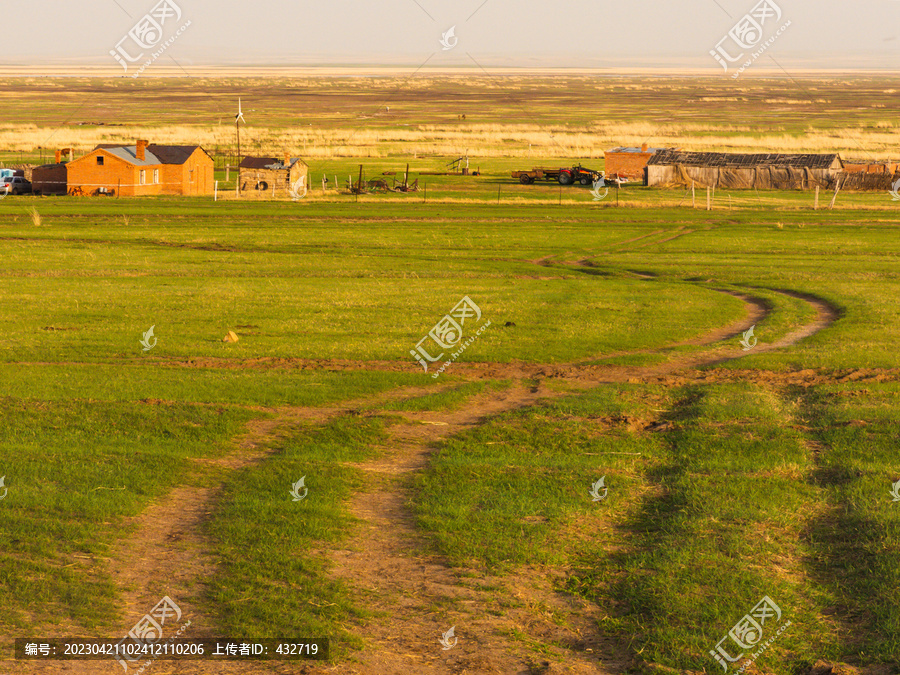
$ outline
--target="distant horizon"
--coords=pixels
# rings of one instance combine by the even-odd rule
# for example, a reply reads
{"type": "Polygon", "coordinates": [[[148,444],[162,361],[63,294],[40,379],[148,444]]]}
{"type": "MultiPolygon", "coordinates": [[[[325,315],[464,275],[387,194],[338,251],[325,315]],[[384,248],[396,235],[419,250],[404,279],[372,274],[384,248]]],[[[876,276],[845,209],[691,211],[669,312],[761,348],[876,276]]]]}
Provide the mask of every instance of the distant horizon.
{"type": "MultiPolygon", "coordinates": [[[[324,63],[313,65],[297,64],[262,63],[258,64],[194,64],[178,66],[170,64],[154,65],[142,78],[161,78],[203,76],[221,76],[248,77],[269,73],[285,76],[294,74],[306,77],[352,76],[367,77],[410,75],[410,66],[401,64],[324,63]]],[[[651,76],[675,78],[679,77],[731,81],[702,67],[589,67],[541,66],[529,65],[456,66],[441,65],[416,68],[417,74],[473,76],[495,75],[574,76],[583,75],[607,78],[651,76]]],[[[129,79],[119,69],[101,64],[20,64],[0,62],[0,77],[7,78],[25,77],[64,78],[91,76],[114,79],[129,79]]],[[[850,77],[882,77],[900,79],[900,72],[895,69],[868,67],[812,67],[796,68],[787,73],[778,68],[757,65],[741,76],[741,79],[789,79],[793,77],[837,76],[850,77]]]]}
{"type": "MultiPolygon", "coordinates": [[[[307,56],[262,57],[255,60],[228,61],[220,59],[211,60],[200,55],[192,58],[190,50],[185,50],[177,59],[162,57],[152,68],[231,68],[235,69],[278,68],[312,69],[327,68],[398,69],[431,71],[438,70],[478,71],[482,69],[603,71],[617,69],[646,72],[668,71],[685,69],[710,76],[720,77],[724,74],[709,57],[672,56],[662,60],[650,58],[643,59],[606,57],[578,58],[573,54],[548,54],[543,57],[481,54],[477,62],[472,61],[451,63],[432,61],[421,63],[401,54],[377,60],[363,54],[307,56]]],[[[855,72],[892,72],[900,75],[896,56],[878,56],[862,54],[820,57],[789,53],[780,57],[791,65],[789,69],[782,63],[760,60],[748,71],[767,70],[790,73],[812,71],[855,72]]],[[[83,67],[108,70],[115,74],[123,74],[122,70],[112,59],[78,56],[22,60],[3,54],[0,58],[0,68],[33,68],[46,69],[72,67],[83,67]]]]}

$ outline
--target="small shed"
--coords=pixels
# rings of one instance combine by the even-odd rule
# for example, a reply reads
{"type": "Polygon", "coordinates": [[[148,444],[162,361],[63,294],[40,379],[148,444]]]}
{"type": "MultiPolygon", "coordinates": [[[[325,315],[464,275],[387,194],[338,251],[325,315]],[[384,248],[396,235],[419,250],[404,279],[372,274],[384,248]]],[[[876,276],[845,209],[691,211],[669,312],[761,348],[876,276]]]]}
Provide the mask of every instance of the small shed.
{"type": "Polygon", "coordinates": [[[664,150],[654,154],[647,163],[647,184],[651,186],[681,186],[714,187],[740,189],[810,189],[817,186],[827,188],[834,187],[838,175],[844,167],[839,154],[751,154],[692,152],[664,150]]]}
{"type": "Polygon", "coordinates": [[[619,147],[605,152],[605,176],[610,179],[618,177],[623,177],[633,180],[640,180],[646,182],[646,167],[650,159],[655,153],[663,150],[663,148],[650,148],[646,143],[639,147],[619,147]]]}
{"type": "Polygon", "coordinates": [[[290,190],[303,178],[302,187],[309,189],[309,167],[302,159],[286,155],[282,160],[270,157],[244,157],[239,166],[239,181],[241,198],[265,198],[270,199],[278,197],[286,198],[291,196],[290,190]]]}

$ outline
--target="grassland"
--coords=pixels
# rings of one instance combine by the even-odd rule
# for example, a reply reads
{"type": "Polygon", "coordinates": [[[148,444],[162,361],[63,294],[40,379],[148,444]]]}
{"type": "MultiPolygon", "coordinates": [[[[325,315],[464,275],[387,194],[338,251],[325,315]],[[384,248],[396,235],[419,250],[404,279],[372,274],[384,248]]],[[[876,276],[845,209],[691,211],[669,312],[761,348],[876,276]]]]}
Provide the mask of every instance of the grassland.
{"type": "MultiPolygon", "coordinates": [[[[900,221],[887,194],[842,194],[834,210],[813,211],[805,193],[718,194],[714,210],[692,209],[683,192],[626,188],[617,207],[592,201],[587,189],[517,186],[507,177],[524,140],[503,157],[485,156],[481,178],[430,176],[428,194],[353,196],[328,190],[297,203],[174,198],[112,199],[9,197],[0,201],[0,471],[9,493],[0,502],[0,636],[121,635],[164,594],[174,598],[194,624],[190,636],[331,637],[333,663],[307,672],[652,672],[722,672],[708,651],[764,596],[772,598],[792,625],[758,658],[753,673],[807,674],[819,659],[867,675],[900,673],[900,512],[889,491],[900,475],[897,463],[900,221]],[[493,324],[437,379],[422,371],[408,351],[466,294],[493,324]],[[453,625],[460,643],[445,652],[437,640],[453,625]],[[752,324],[759,344],[743,352],[738,340],[752,324]],[[289,489],[302,475],[309,495],[293,502],[289,489]],[[593,502],[590,487],[603,476],[609,493],[593,502]],[[158,343],[146,352],[139,341],[152,324],[158,343]]],[[[589,93],[589,80],[516,83],[550,100],[535,113],[552,126],[597,119],[563,116],[559,91],[602,107],[622,103],[624,124],[647,124],[639,109],[683,99],[685,82],[600,82],[604,95],[589,93]]],[[[363,160],[368,173],[403,167],[418,139],[363,160]]],[[[227,107],[236,83],[206,82],[214,96],[196,99],[197,108],[227,107]]],[[[837,120],[798,112],[792,132],[802,141],[808,126],[834,131],[837,120]]],[[[839,107],[855,99],[848,86],[823,81],[810,85],[839,107]]],[[[49,91],[47,81],[14,98],[12,120],[49,91]]],[[[75,82],[63,94],[90,86],[116,106],[122,83],[75,82]]],[[[183,122],[174,114],[165,120],[136,120],[165,141],[183,122]]],[[[745,88],[777,100],[789,97],[788,82],[749,83],[745,88]]],[[[360,162],[357,149],[315,170],[344,175],[360,162]]],[[[886,81],[859,80],[854,97],[874,101],[886,81]]],[[[296,83],[297,98],[356,83],[296,83]]],[[[474,89],[468,119],[481,107],[500,117],[491,96],[474,89]]],[[[273,136],[292,122],[271,104],[265,125],[273,136]]],[[[237,665],[220,672],[295,672],[277,664],[237,665]]],[[[719,135],[730,109],[720,105],[705,123],[719,135]]],[[[4,653],[3,667],[15,673],[42,672],[4,653]]],[[[115,672],[117,665],[86,661],[84,673],[115,672]]],[[[204,673],[202,665],[176,664],[178,673],[204,673]]],[[[260,83],[256,92],[274,103],[280,96],[260,83]]],[[[156,99],[144,90],[137,98],[149,109],[156,99]]],[[[430,83],[452,93],[460,81],[430,83]]],[[[857,136],[874,153],[882,141],[857,136]]]]}
{"type": "Polygon", "coordinates": [[[408,72],[382,77],[139,78],[43,77],[0,79],[0,93],[4,98],[4,118],[0,127],[0,159],[27,161],[66,146],[85,153],[97,144],[149,138],[158,143],[199,143],[216,156],[236,155],[233,118],[240,95],[247,123],[242,132],[242,153],[280,156],[286,151],[317,161],[351,158],[427,157],[456,159],[468,150],[473,159],[602,159],[604,151],[619,145],[677,146],[689,150],[800,152],[840,152],[846,157],[886,157],[897,154],[898,124],[891,116],[900,79],[886,76],[843,78],[796,75],[792,78],[745,78],[737,84],[719,78],[635,77],[576,75],[537,78],[527,75],[430,75],[426,71],[410,78],[408,72]]]}

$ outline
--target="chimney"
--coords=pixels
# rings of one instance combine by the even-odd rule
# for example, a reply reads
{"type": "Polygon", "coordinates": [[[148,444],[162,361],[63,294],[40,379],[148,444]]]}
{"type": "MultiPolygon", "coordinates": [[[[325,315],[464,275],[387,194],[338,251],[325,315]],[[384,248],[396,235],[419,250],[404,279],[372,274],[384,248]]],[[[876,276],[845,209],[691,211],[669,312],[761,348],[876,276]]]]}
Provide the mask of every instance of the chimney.
{"type": "Polygon", "coordinates": [[[648,149],[648,145],[647,143],[643,143],[641,147],[641,152],[643,153],[647,153],[648,149]]]}
{"type": "Polygon", "coordinates": [[[145,151],[148,144],[147,140],[138,139],[136,142],[136,158],[144,162],[146,155],[145,151]]]}
{"type": "Polygon", "coordinates": [[[55,163],[58,164],[61,162],[61,156],[62,154],[60,150],[55,151],[55,163]]]}
{"type": "Polygon", "coordinates": [[[290,154],[286,152],[284,162],[285,167],[290,167],[291,163],[290,158],[290,154]]]}
{"type": "Polygon", "coordinates": [[[70,162],[74,160],[74,148],[69,148],[69,160],[70,162]]]}

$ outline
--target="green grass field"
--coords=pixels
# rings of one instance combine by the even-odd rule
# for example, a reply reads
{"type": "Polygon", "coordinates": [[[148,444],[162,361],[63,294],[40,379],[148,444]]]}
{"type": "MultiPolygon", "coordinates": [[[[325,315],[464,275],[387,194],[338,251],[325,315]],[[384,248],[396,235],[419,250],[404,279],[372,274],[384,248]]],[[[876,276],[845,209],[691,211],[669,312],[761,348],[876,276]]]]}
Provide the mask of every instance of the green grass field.
{"type": "MultiPolygon", "coordinates": [[[[747,672],[805,675],[819,659],[865,675],[900,674],[900,500],[893,500],[900,422],[900,219],[886,194],[842,194],[834,210],[813,211],[809,193],[718,194],[714,210],[693,209],[682,191],[627,187],[615,202],[594,203],[586,188],[520,187],[508,175],[513,159],[484,160],[481,177],[429,177],[428,194],[354,196],[328,191],[297,203],[175,198],[113,199],[11,197],[0,200],[0,469],[7,492],[0,502],[0,635],[3,672],[41,672],[11,658],[13,637],[121,636],[165,594],[177,601],[193,624],[189,636],[329,637],[332,662],[302,672],[438,672],[723,672],[710,651],[766,595],[781,609],[727,672],[733,672],[790,620],[747,672]],[[476,302],[489,325],[437,379],[418,365],[409,352],[464,295],[476,302]],[[444,652],[437,640],[453,625],[459,646],[444,652]],[[752,324],[758,344],[745,352],[739,341],[752,324]],[[290,489],[303,476],[308,494],[295,502],[290,489]],[[152,325],[157,343],[145,352],[140,340],[152,325]],[[607,493],[595,501],[590,490],[602,476],[607,493]]],[[[326,169],[346,176],[359,161],[344,158],[326,169]]],[[[267,662],[243,672],[300,672],[267,662]]],[[[115,663],[85,662],[97,672],[118,672],[115,663]]],[[[391,162],[364,160],[370,175],[391,162]]]]}

